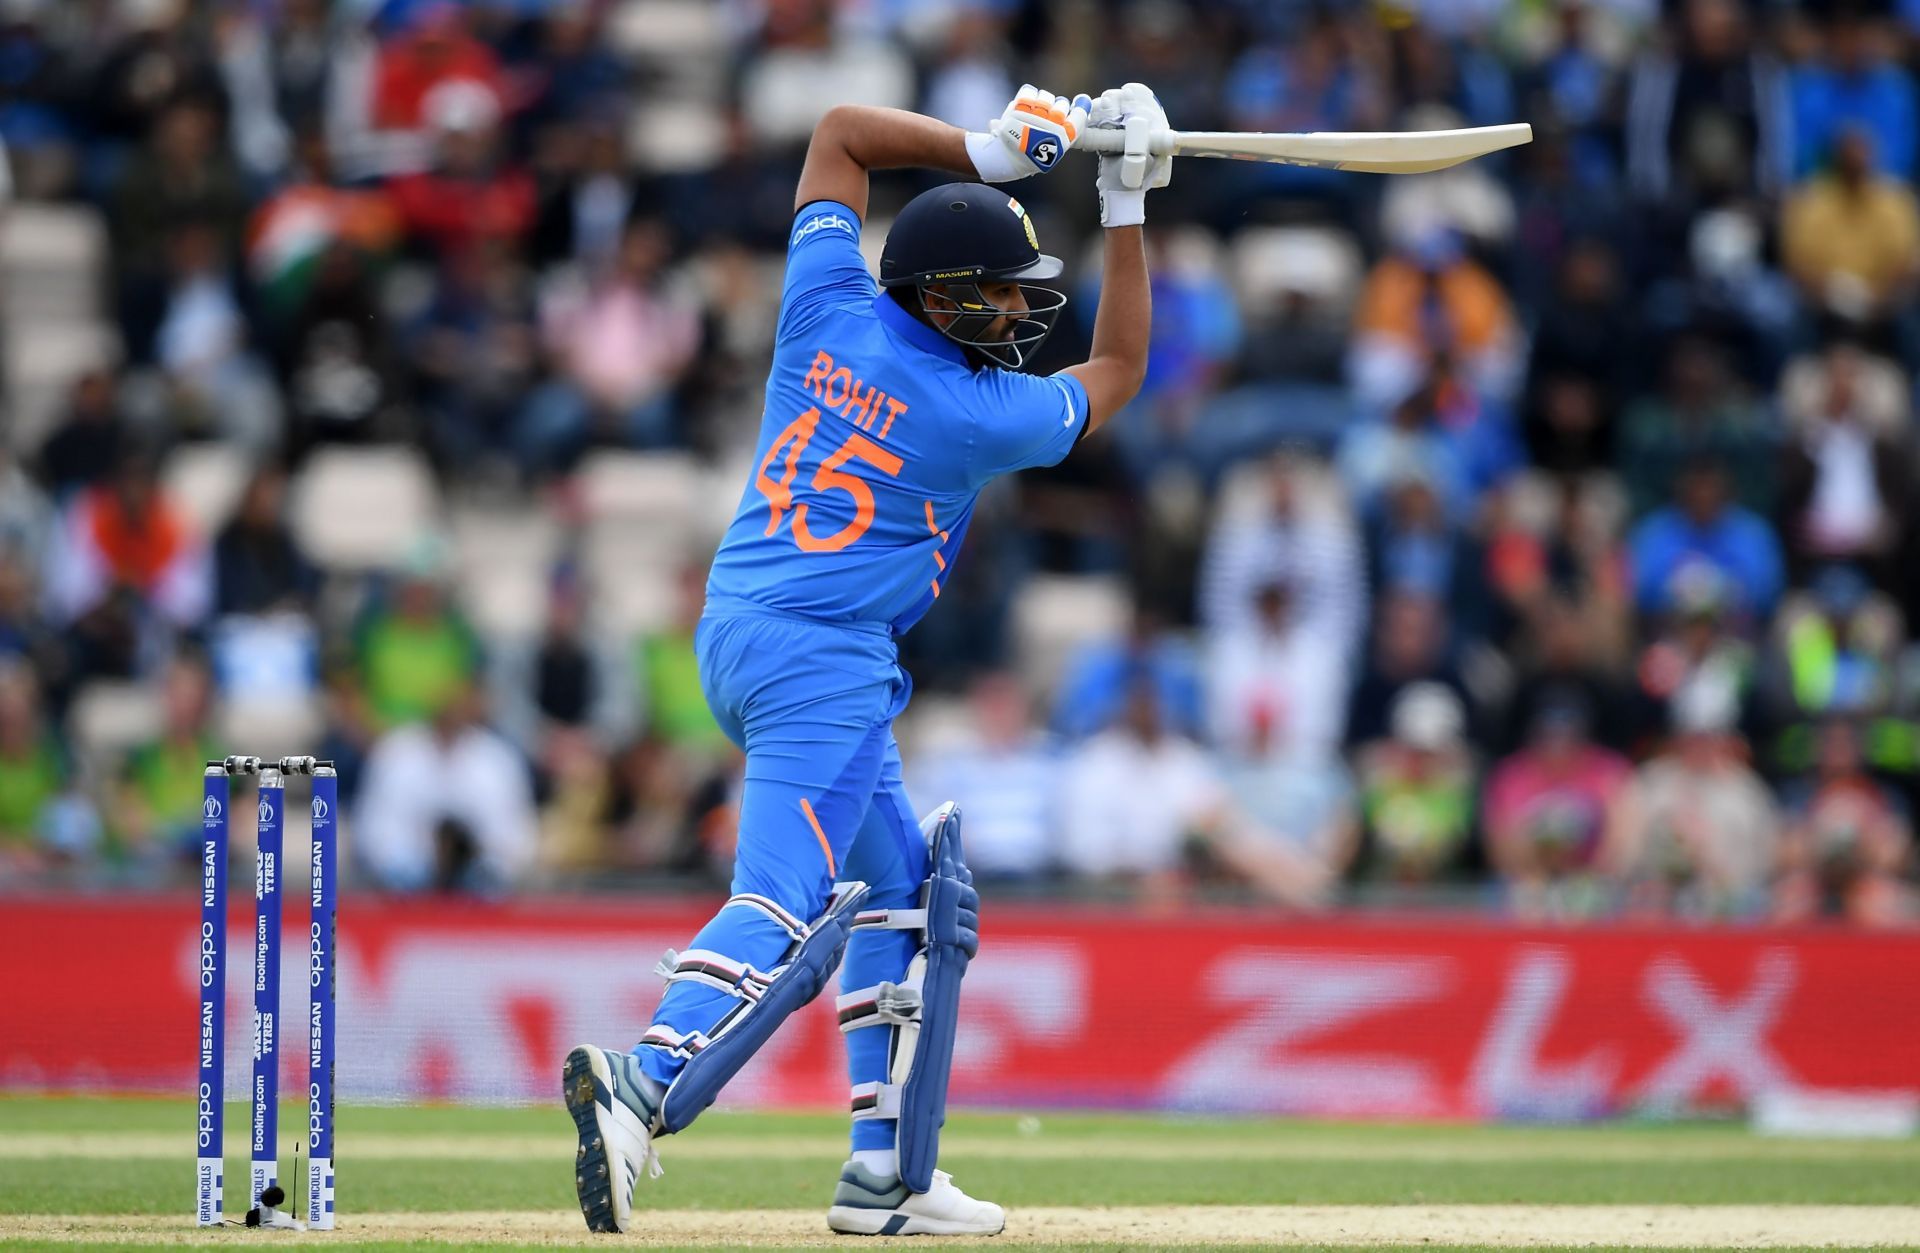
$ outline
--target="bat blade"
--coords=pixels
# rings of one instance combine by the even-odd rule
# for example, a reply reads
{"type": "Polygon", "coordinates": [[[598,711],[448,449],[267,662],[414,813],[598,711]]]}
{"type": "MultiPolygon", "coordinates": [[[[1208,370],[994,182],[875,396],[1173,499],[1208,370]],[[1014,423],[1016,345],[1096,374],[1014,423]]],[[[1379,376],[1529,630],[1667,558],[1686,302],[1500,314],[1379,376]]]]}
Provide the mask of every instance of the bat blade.
{"type": "MultiPolygon", "coordinates": [[[[1162,131],[1153,137],[1154,153],[1245,160],[1372,173],[1407,174],[1440,170],[1493,152],[1531,142],[1532,134],[1529,124],[1519,123],[1486,127],[1416,132],[1320,132],[1292,133],[1162,131]]],[[[1122,150],[1125,138],[1118,131],[1088,130],[1078,146],[1097,152],[1122,150]]]]}

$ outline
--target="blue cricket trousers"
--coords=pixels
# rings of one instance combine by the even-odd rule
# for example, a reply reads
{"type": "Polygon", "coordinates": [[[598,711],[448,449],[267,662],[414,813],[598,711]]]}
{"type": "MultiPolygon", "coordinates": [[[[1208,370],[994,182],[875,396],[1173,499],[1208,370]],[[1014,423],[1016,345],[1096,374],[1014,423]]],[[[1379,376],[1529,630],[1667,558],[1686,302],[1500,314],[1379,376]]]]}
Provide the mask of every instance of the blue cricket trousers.
{"type": "MultiPolygon", "coordinates": [[[[705,697],[724,731],[747,755],[732,892],[766,897],[803,922],[820,916],[836,880],[859,880],[871,885],[866,908],[912,907],[929,872],[926,848],[907,797],[891,722],[907,705],[912,688],[886,626],[829,624],[737,600],[715,598],[697,628],[695,642],[705,697]]],[[[791,939],[780,925],[757,909],[724,907],[689,944],[765,970],[777,964],[791,939]]],[[[915,947],[910,932],[865,929],[850,937],[840,977],[845,991],[903,978],[915,947]]],[[[671,984],[654,1018],[677,1035],[709,1031],[733,1002],[731,995],[685,980],[671,984]]],[[[848,1035],[849,1078],[853,1084],[887,1081],[888,1031],[867,1028],[848,1035]]],[[[648,1075],[668,1083],[685,1061],[664,1048],[642,1043],[634,1049],[648,1075]]],[[[854,1123],[854,1149],[891,1148],[896,1130],[889,1119],[854,1123]]]]}

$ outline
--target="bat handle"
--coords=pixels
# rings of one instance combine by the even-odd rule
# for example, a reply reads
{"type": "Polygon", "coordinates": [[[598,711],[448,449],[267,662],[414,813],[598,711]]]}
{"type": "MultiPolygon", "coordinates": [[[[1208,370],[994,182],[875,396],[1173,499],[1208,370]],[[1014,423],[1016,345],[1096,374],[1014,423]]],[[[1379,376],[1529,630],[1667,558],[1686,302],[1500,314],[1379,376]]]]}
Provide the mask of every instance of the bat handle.
{"type": "MultiPolygon", "coordinates": [[[[1090,128],[1084,131],[1074,149],[1098,154],[1121,154],[1127,151],[1127,131],[1116,128],[1090,128]]],[[[1156,157],[1172,154],[1176,149],[1176,132],[1169,130],[1157,130],[1149,133],[1147,152],[1156,157]]]]}

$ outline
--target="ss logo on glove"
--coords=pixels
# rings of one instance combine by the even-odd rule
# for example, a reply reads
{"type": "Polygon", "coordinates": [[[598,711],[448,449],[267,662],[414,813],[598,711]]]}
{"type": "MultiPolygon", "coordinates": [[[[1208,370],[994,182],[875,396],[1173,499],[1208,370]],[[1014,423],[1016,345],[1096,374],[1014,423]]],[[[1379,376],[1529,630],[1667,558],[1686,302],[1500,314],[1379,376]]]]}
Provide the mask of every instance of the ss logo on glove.
{"type": "Polygon", "coordinates": [[[1029,159],[1043,172],[1051,169],[1061,157],[1061,150],[1056,138],[1044,132],[1035,131],[1029,128],[1026,150],[1029,159]]]}

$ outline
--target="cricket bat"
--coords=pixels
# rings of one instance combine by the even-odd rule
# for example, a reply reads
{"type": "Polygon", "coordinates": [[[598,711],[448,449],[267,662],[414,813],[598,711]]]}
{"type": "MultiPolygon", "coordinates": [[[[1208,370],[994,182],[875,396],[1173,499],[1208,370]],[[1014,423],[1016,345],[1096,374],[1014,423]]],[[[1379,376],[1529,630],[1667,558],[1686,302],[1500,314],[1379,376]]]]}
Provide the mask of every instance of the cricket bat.
{"type": "MultiPolygon", "coordinates": [[[[1532,130],[1526,122],[1473,128],[1406,132],[1323,132],[1285,133],[1158,131],[1148,137],[1151,154],[1224,158],[1373,173],[1412,174],[1447,168],[1486,154],[1531,142],[1532,130]]],[[[1096,153],[1125,152],[1126,132],[1116,129],[1087,129],[1075,148],[1096,153]]]]}

